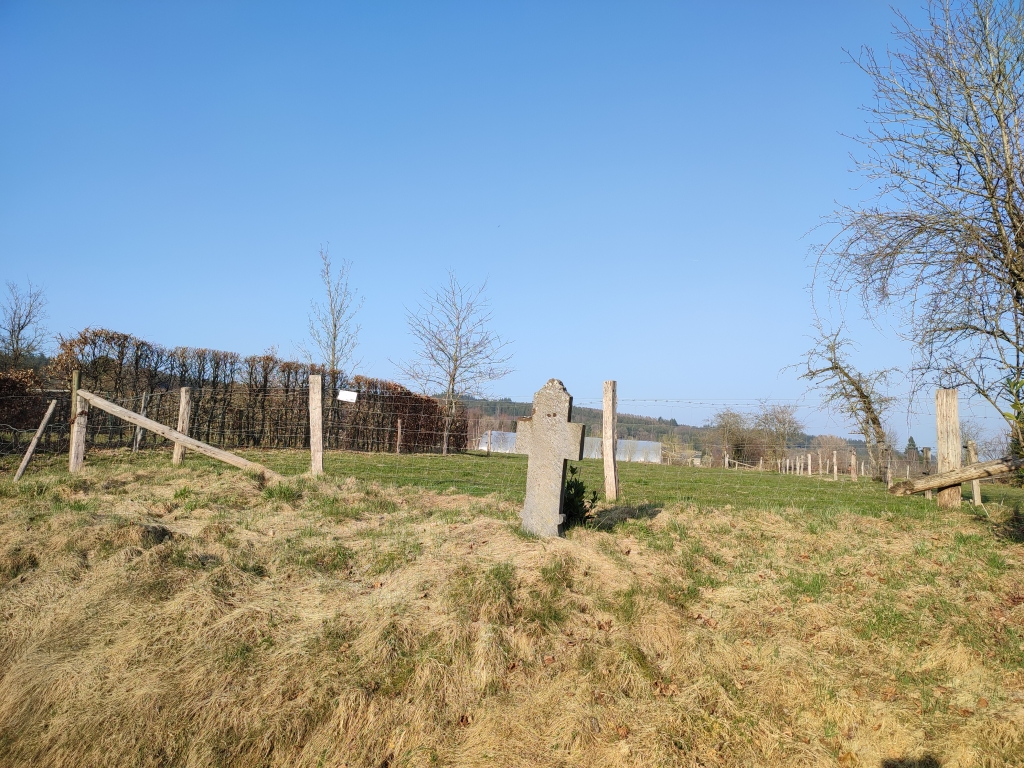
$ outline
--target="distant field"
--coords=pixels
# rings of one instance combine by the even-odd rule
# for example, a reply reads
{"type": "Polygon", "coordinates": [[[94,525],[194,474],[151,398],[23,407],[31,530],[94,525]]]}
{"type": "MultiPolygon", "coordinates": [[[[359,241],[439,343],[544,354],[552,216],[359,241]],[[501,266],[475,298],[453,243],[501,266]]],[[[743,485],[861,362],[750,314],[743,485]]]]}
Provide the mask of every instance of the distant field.
{"type": "MultiPolygon", "coordinates": [[[[564,539],[542,540],[523,534],[516,518],[526,476],[523,457],[327,455],[327,477],[271,484],[195,455],[173,468],[168,453],[91,452],[81,475],[68,476],[64,457],[42,457],[20,485],[0,477],[0,766],[196,766],[339,768],[702,766],[949,768],[1024,766],[1024,523],[1016,490],[988,486],[987,509],[942,511],[923,499],[890,498],[879,485],[711,469],[622,464],[624,501],[599,505],[593,526],[571,529],[564,539]]],[[[280,472],[304,471],[305,452],[249,453],[280,472]]],[[[587,482],[599,486],[599,463],[583,462],[587,482]]]]}
{"type": "MultiPolygon", "coordinates": [[[[855,483],[841,477],[837,483],[829,477],[809,477],[743,470],[646,464],[621,462],[619,466],[621,493],[619,503],[632,506],[688,503],[718,507],[797,507],[811,510],[844,509],[879,516],[887,513],[921,515],[936,506],[922,497],[894,497],[880,484],[864,478],[855,483]]],[[[510,501],[522,503],[525,491],[527,461],[524,455],[470,453],[444,457],[431,454],[407,455],[329,452],[325,456],[325,472],[335,477],[350,477],[397,487],[416,486],[440,492],[451,491],[481,496],[493,494],[510,501]]],[[[241,453],[285,474],[300,474],[308,470],[308,455],[297,451],[257,451],[241,453]]],[[[983,485],[983,502],[1010,506],[1024,502],[1024,490],[988,482],[983,485]]],[[[588,487],[603,492],[603,469],[600,459],[576,462],[588,487]]],[[[969,485],[964,489],[965,499],[970,491],[969,485]]]]}

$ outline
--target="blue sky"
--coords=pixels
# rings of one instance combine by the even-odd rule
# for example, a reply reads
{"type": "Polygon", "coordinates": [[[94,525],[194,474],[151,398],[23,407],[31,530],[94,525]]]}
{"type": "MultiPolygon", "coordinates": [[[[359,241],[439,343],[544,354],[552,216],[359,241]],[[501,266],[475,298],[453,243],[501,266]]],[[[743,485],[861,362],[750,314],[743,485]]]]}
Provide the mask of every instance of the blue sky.
{"type": "MultiPolygon", "coordinates": [[[[256,353],[274,345],[287,355],[304,339],[309,300],[317,295],[318,246],[353,262],[352,278],[365,300],[359,350],[365,374],[395,378],[394,361],[412,354],[404,313],[451,268],[466,282],[488,281],[497,330],[514,340],[516,372],[492,387],[496,394],[527,398],[550,377],[560,377],[580,403],[599,396],[603,379],[617,378],[622,400],[694,401],[631,404],[631,408],[699,424],[716,405],[803,397],[804,385],[784,371],[809,346],[808,249],[822,234],[808,234],[837,202],[858,200],[846,135],[861,132],[870,85],[842,51],[889,44],[894,16],[887,2],[728,3],[0,3],[0,270],[4,279],[42,283],[48,292],[51,330],[66,333],[91,325],[127,331],[155,341],[256,353]]],[[[861,366],[906,365],[910,354],[893,333],[858,325],[861,366]]],[[[911,424],[920,445],[934,440],[928,412],[911,424]]],[[[814,430],[848,432],[809,409],[803,413],[814,430]]],[[[907,419],[894,420],[904,438],[907,419]]]]}

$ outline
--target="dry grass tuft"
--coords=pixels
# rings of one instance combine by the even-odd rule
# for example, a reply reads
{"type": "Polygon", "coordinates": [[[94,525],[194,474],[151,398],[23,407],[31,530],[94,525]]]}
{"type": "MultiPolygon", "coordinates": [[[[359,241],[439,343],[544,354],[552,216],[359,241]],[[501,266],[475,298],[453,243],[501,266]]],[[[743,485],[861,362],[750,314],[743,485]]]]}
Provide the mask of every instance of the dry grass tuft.
{"type": "Polygon", "coordinates": [[[1024,546],[1011,535],[1020,513],[995,509],[989,521],[960,512],[876,516],[837,509],[604,508],[594,527],[573,529],[564,540],[537,540],[517,532],[515,506],[502,500],[379,486],[351,480],[294,478],[279,485],[216,468],[172,468],[160,457],[91,456],[84,473],[73,479],[45,461],[29,482],[0,486],[0,765],[279,766],[914,766],[1024,766],[1024,546]]]}

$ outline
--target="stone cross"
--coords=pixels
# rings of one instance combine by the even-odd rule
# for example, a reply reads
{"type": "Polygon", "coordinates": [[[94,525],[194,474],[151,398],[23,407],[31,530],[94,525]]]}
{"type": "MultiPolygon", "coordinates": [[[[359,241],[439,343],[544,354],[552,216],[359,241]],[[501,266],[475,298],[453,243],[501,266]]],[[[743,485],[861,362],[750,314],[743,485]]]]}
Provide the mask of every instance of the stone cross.
{"type": "Polygon", "coordinates": [[[517,420],[516,452],[529,454],[525,504],[522,513],[523,526],[527,531],[540,536],[559,536],[564,518],[562,512],[563,492],[567,460],[579,461],[583,456],[585,425],[571,423],[572,398],[560,380],[550,379],[534,396],[532,417],[517,420]]]}

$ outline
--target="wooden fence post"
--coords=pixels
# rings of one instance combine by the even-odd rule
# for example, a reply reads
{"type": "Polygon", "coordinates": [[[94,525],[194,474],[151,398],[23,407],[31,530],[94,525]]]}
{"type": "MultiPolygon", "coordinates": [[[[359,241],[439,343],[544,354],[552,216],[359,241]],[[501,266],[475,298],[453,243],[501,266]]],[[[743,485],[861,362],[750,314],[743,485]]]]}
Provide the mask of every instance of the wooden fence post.
{"type": "Polygon", "coordinates": [[[833,451],[832,463],[833,475],[833,480],[838,481],[838,451],[833,451]]]}
{"type": "Polygon", "coordinates": [[[323,391],[321,375],[309,375],[309,416],[311,467],[311,474],[315,476],[323,474],[323,391]]]}
{"type": "MultiPolygon", "coordinates": [[[[962,452],[958,411],[958,391],[954,388],[948,389],[937,389],[935,394],[937,435],[938,474],[961,468],[962,462],[962,452]]],[[[961,503],[961,487],[958,483],[955,487],[938,490],[937,500],[939,508],[952,508],[959,507],[961,503]]]]}
{"type": "Polygon", "coordinates": [[[401,418],[397,419],[397,428],[396,451],[395,449],[396,454],[400,454],[402,441],[402,421],[401,418]]]}
{"type": "MultiPolygon", "coordinates": [[[[133,438],[133,447],[132,452],[137,454],[145,431],[142,427],[136,426],[133,438]]],[[[149,398],[149,393],[146,391],[143,395],[140,411],[140,416],[145,417],[146,415],[149,398]]]]}
{"type": "MultiPolygon", "coordinates": [[[[177,429],[178,432],[187,436],[189,433],[189,428],[191,409],[190,387],[182,387],[180,391],[179,412],[178,416],[177,429]]],[[[172,461],[173,465],[181,465],[185,454],[185,446],[179,443],[175,443],[173,452],[172,461]]]]}
{"type": "Polygon", "coordinates": [[[47,410],[38,428],[33,437],[14,477],[14,482],[19,481],[25,471],[43,433],[55,409],[56,404],[56,400],[51,400],[47,410]]]}
{"type": "Polygon", "coordinates": [[[857,465],[856,453],[851,450],[850,457],[850,470],[851,480],[855,482],[858,480],[857,465]]]}
{"type": "Polygon", "coordinates": [[[80,370],[76,370],[72,372],[70,404],[69,410],[72,429],[72,431],[76,416],[77,393],[80,386],[80,370]]]}
{"type": "MultiPolygon", "coordinates": [[[[976,442],[970,439],[967,443],[967,461],[969,465],[978,463],[978,456],[976,442]]],[[[980,480],[972,480],[972,505],[977,507],[982,505],[980,480]]]]}
{"type": "Polygon", "coordinates": [[[492,430],[487,430],[487,442],[486,455],[489,456],[491,455],[491,450],[492,430]]]}
{"type": "Polygon", "coordinates": [[[617,471],[616,451],[617,445],[617,382],[613,380],[604,381],[603,390],[602,454],[603,459],[605,494],[607,501],[616,501],[619,491],[619,483],[617,471]]]}
{"type": "Polygon", "coordinates": [[[82,469],[84,462],[87,429],[88,403],[85,399],[78,395],[76,387],[75,394],[76,407],[73,412],[73,420],[71,430],[71,441],[69,455],[69,472],[76,473],[82,469]]]}
{"type": "MultiPolygon", "coordinates": [[[[931,475],[931,447],[924,447],[922,450],[922,461],[923,465],[922,470],[923,475],[931,475]]],[[[925,498],[929,501],[932,497],[932,490],[925,491],[925,498]]]]}

